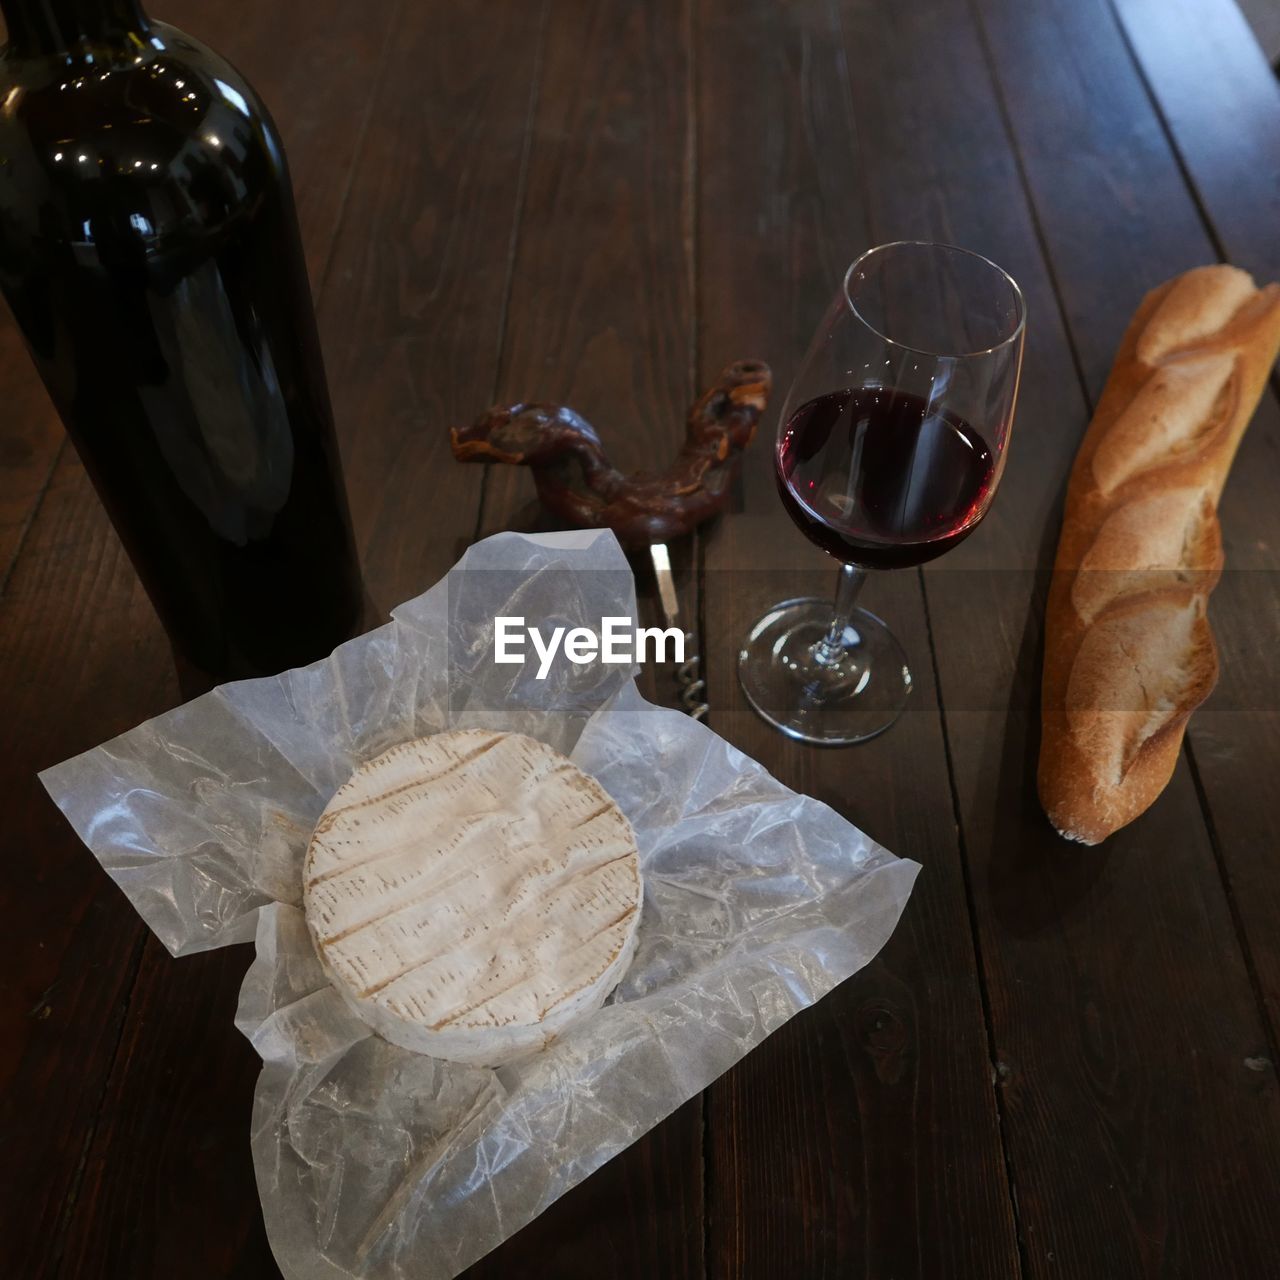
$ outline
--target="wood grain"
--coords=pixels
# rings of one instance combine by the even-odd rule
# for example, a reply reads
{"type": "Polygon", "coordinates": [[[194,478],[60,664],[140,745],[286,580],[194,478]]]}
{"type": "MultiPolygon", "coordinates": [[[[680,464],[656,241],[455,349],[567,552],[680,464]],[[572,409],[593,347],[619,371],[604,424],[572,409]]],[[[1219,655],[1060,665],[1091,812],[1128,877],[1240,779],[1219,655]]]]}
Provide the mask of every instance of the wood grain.
{"type": "Polygon", "coordinates": [[[61,459],[0,609],[0,732],[3,736],[5,826],[0,871],[0,912],[14,960],[0,988],[0,1123],[7,1169],[23,1173],[0,1200],[0,1274],[26,1277],[50,1274],[68,1200],[101,1101],[136,968],[143,928],[132,909],[92,860],[37,782],[37,771],[107,738],[171,704],[175,690],[166,642],[77,461],[70,451],[61,459]]]}
{"type": "MultiPolygon", "coordinates": [[[[37,508],[52,477],[53,468],[66,439],[59,418],[53,409],[7,305],[0,302],[0,387],[4,388],[3,406],[0,410],[0,596],[4,590],[37,508]]],[[[0,17],[0,37],[8,38],[5,25],[0,17]]]]}
{"type": "MultiPolygon", "coordinates": [[[[652,464],[656,450],[666,463],[684,438],[686,410],[693,394],[691,359],[690,155],[688,12],[687,0],[664,0],[640,7],[585,2],[553,9],[547,37],[501,366],[498,401],[551,400],[569,403],[600,428],[615,462],[623,471],[652,464]]],[[[492,472],[486,496],[483,530],[505,527],[532,498],[532,482],[525,471],[509,468],[492,472]]]]}
{"type": "Polygon", "coordinates": [[[233,1024],[240,983],[252,959],[251,948],[241,945],[175,961],[154,938],[148,937],[98,1127],[86,1156],[82,1181],[73,1206],[58,1274],[67,1277],[272,1277],[279,1274],[268,1244],[258,1203],[250,1147],[250,1108],[261,1061],[233,1024]]]}
{"type": "Polygon", "coordinates": [[[477,529],[483,471],[453,463],[447,431],[493,402],[511,275],[511,249],[522,204],[531,117],[541,65],[546,5],[509,1],[484,7],[407,5],[398,18],[353,176],[345,219],[318,314],[354,519],[371,593],[383,612],[428,588],[452,566],[477,529]]]}
{"type": "Polygon", "coordinates": [[[702,1130],[702,1098],[695,1097],[574,1189],[488,1256],[462,1274],[461,1280],[586,1280],[670,1277],[674,1279],[703,1276],[703,1210],[699,1140],[702,1130]]]}
{"type": "Polygon", "coordinates": [[[1111,0],[1123,34],[1196,198],[1228,260],[1266,281],[1280,279],[1280,143],[1280,84],[1235,0],[1111,0]]]}
{"type": "Polygon", "coordinates": [[[0,315],[0,384],[5,390],[3,408],[0,412],[0,596],[4,590],[35,513],[52,476],[52,470],[66,439],[62,425],[48,398],[17,327],[6,307],[0,315]]]}
{"type": "Polygon", "coordinates": [[[346,206],[356,159],[361,155],[373,105],[373,90],[397,14],[396,0],[374,0],[358,13],[331,0],[271,0],[270,5],[238,0],[212,6],[195,0],[163,0],[163,19],[205,43],[237,66],[263,98],[284,139],[310,281],[315,294],[325,280],[346,206]]]}
{"type": "MultiPolygon", "coordinates": [[[[596,426],[613,461],[621,470],[658,469],[670,462],[684,437],[686,412],[697,390],[692,375],[692,125],[690,113],[690,0],[631,5],[586,1],[552,10],[536,115],[496,402],[549,401],[569,404],[596,426]]],[[[522,468],[488,468],[481,532],[555,527],[537,503],[531,478],[522,468]]],[[[671,546],[685,626],[697,626],[693,539],[671,546]]],[[[657,625],[658,609],[651,571],[644,555],[633,555],[642,625],[657,625]]],[[[649,666],[641,675],[641,689],[650,699],[674,706],[678,690],[672,669],[649,666]]]]}
{"type": "MultiPolygon", "coordinates": [[[[1015,1275],[1018,1264],[996,1109],[919,578],[913,572],[875,575],[865,591],[865,605],[887,618],[907,649],[915,682],[910,706],[888,734],[855,748],[819,750],[790,742],[747,708],[735,676],[736,651],[753,621],[777,600],[806,595],[831,597],[835,565],[805,542],[778,504],[770,454],[778,409],[744,473],[740,509],[709,538],[704,579],[714,728],[794,787],[827,802],[895,851],[925,864],[905,916],[889,946],[873,964],[774,1035],[709,1091],[709,1272],[718,1277],[1015,1275]]],[[[779,407],[798,362],[849,261],[873,241],[863,214],[865,189],[874,181],[850,121],[850,84],[868,70],[845,55],[831,4],[704,4],[698,30],[699,64],[733,68],[733,74],[699,76],[699,253],[700,349],[705,370],[714,368],[729,351],[751,351],[774,364],[779,407]],[[750,139],[750,163],[742,163],[742,139],[750,139]]]]}

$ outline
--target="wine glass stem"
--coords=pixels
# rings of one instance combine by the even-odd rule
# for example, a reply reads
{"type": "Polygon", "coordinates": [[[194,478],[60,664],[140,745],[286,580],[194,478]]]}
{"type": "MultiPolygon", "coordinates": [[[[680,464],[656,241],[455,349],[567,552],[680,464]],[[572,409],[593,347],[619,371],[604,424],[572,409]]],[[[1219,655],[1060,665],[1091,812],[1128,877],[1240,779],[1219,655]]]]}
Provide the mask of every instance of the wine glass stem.
{"type": "Polygon", "coordinates": [[[844,635],[854,609],[856,600],[867,577],[866,570],[856,565],[845,563],[839,572],[833,619],[824,637],[813,648],[814,660],[825,666],[832,666],[845,659],[844,635]]]}

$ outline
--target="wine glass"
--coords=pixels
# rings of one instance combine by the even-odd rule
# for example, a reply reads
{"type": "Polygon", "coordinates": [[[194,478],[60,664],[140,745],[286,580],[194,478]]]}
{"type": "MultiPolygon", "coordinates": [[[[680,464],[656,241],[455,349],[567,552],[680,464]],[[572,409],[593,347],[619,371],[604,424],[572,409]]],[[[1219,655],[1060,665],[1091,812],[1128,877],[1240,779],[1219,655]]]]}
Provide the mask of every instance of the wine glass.
{"type": "Polygon", "coordinates": [[[747,699],[762,717],[793,738],[816,744],[849,744],[867,740],[888,728],[902,711],[912,686],[903,648],[883,621],[854,603],[869,570],[915,566],[945,553],[970,534],[989,509],[1002,473],[1017,395],[1025,329],[1025,308],[1020,288],[1008,273],[978,253],[939,243],[897,242],[871,249],[853,262],[820,325],[781,411],[775,454],[776,479],[784,506],[804,535],[842,563],[835,603],[810,597],[777,604],[754,624],[739,653],[738,672],[747,699]]]}

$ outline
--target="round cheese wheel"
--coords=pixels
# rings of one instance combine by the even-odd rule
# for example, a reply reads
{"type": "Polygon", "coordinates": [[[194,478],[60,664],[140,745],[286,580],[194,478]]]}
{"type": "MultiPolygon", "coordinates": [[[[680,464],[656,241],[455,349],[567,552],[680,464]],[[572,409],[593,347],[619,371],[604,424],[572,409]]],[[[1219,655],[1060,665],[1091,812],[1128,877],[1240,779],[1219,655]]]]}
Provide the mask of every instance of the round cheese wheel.
{"type": "Polygon", "coordinates": [[[495,1066],[541,1048],[575,1020],[599,1007],[623,975],[634,951],[642,897],[638,852],[629,822],[603,789],[562,754],[524,734],[458,730],[407,742],[362,765],[331,799],[312,836],[304,861],[304,909],[320,958],[332,982],[358,1016],[384,1038],[404,1048],[464,1063],[495,1066]]]}

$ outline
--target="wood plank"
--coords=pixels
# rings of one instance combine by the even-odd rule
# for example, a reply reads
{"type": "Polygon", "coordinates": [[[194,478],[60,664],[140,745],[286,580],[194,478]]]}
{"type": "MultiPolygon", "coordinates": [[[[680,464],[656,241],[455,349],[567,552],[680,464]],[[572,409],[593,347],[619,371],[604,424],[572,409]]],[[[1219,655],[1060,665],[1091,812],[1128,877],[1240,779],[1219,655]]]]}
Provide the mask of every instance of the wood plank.
{"type": "Polygon", "coordinates": [[[64,430],[39,378],[15,322],[6,307],[0,314],[0,387],[4,388],[4,407],[0,417],[0,591],[2,595],[38,507],[51,478],[53,468],[65,440],[64,430]]]}
{"type": "Polygon", "coordinates": [[[14,960],[0,987],[0,1124],[7,1168],[23,1170],[24,1194],[0,1197],[0,1273],[17,1276],[49,1275],[68,1194],[97,1115],[137,965],[143,928],[122,896],[102,874],[37,782],[37,771],[130,727],[138,719],[172,705],[176,689],[166,642],[73,452],[61,459],[0,609],[0,733],[3,737],[4,856],[0,861],[0,909],[14,960]]]}
{"type": "MultiPolygon", "coordinates": [[[[1042,596],[1013,571],[961,576],[965,548],[927,577],[944,696],[1002,1082],[1005,1127],[1029,1275],[1249,1274],[1280,1250],[1273,1214],[1279,1112],[1274,1075],[1249,1069],[1266,1039],[1189,771],[1181,764],[1167,792],[1146,816],[1094,852],[1059,843],[1040,815],[1034,789],[1042,596]]],[[[912,146],[903,111],[928,112],[932,154],[952,153],[959,168],[947,187],[948,233],[993,248],[1029,289],[1031,348],[1010,468],[997,503],[999,549],[1009,569],[1049,565],[1059,523],[1055,502],[1089,408],[1081,384],[1070,376],[1050,297],[1050,270],[1085,389],[1095,395],[1129,316],[1145,288],[1207,256],[1195,209],[1113,23],[1102,6],[1079,2],[982,0],[978,7],[988,60],[966,5],[938,0],[898,28],[879,24],[876,65],[886,72],[880,113],[864,131],[891,156],[912,146]],[[991,148],[1007,154],[1010,128],[1031,198],[990,164],[991,148]],[[931,106],[922,89],[896,100],[889,90],[910,69],[922,85],[940,86],[931,106]],[[950,196],[967,172],[983,198],[968,205],[950,196]],[[998,76],[1004,112],[986,81],[988,67],[998,76]]],[[[895,167],[879,187],[904,203],[926,199],[895,167]]]]}
{"type": "MultiPolygon", "coordinates": [[[[496,401],[540,400],[568,402],[597,426],[617,465],[629,469],[663,464],[683,440],[685,412],[692,397],[690,191],[687,148],[690,136],[688,0],[623,7],[602,1],[552,8],[547,33],[496,401]]],[[[467,1273],[469,1280],[518,1274],[576,1277],[702,1276],[702,1103],[695,1098],[467,1273]]],[[[537,507],[529,475],[517,468],[494,467],[487,476],[481,530],[552,528],[537,507]]],[[[649,667],[640,682],[647,697],[671,704],[674,692],[670,671],[649,667]]],[[[672,547],[689,619],[696,617],[689,547],[672,547]]],[[[645,624],[656,617],[646,564],[634,558],[645,624]]]]}
{"type": "Polygon", "coordinates": [[[1264,280],[1280,279],[1280,137],[1280,84],[1235,0],[1113,0],[1113,7],[1131,51],[1190,182],[1228,259],[1264,280]]]}
{"type": "MultiPolygon", "coordinates": [[[[0,596],[5,587],[32,520],[52,476],[53,468],[66,439],[59,418],[51,405],[7,305],[0,301],[0,386],[5,389],[3,410],[0,414],[0,596]]],[[[0,16],[0,38],[7,39],[5,24],[0,16]]]]}
{"type": "Polygon", "coordinates": [[[740,506],[709,538],[704,582],[713,726],[789,784],[831,804],[896,852],[922,861],[924,869],[897,933],[875,963],[777,1033],[709,1091],[709,1272],[719,1276],[1016,1276],[1019,1266],[949,783],[920,582],[915,572],[875,575],[864,593],[867,606],[888,619],[908,650],[916,688],[902,720],[879,739],[847,750],[820,750],[791,742],[753,715],[736,684],[735,653],[751,623],[777,599],[831,595],[834,564],[807,544],[779,506],[770,462],[777,412],[809,340],[849,261],[873,240],[863,215],[865,187],[876,180],[850,124],[850,85],[869,70],[845,55],[832,5],[819,2],[777,5],[720,0],[702,6],[697,36],[700,65],[722,69],[699,77],[699,342],[704,374],[730,358],[762,357],[775,368],[775,409],[744,472],[740,506]]]}
{"type": "Polygon", "coordinates": [[[285,143],[309,276],[316,295],[327,272],[352,180],[353,166],[362,153],[379,59],[394,29],[395,5],[388,0],[367,7],[358,15],[331,0],[273,0],[268,6],[244,0],[213,6],[194,0],[163,0],[163,20],[207,44],[240,70],[266,103],[285,143]]]}
{"type": "Polygon", "coordinates": [[[702,1276],[703,1228],[700,1146],[702,1127],[702,1098],[694,1097],[642,1138],[560,1199],[508,1241],[464,1273],[460,1280],[506,1280],[524,1276],[532,1280],[593,1280],[636,1277],[646,1280],[702,1276]]]}
{"type": "MultiPolygon", "coordinates": [[[[1218,691],[1194,719],[1190,737],[1194,762],[1270,1020],[1272,1060],[1280,1026],[1280,936],[1273,924],[1280,915],[1280,872],[1271,851],[1280,846],[1280,805],[1241,799],[1268,795],[1280,765],[1280,677],[1267,642],[1280,612],[1280,511],[1274,499],[1280,453],[1280,416],[1270,395],[1247,433],[1220,507],[1228,568],[1210,606],[1223,668],[1218,691]]],[[[1280,86],[1232,5],[1213,0],[1154,5],[1138,0],[1120,0],[1117,8],[1127,39],[1197,196],[1215,247],[1262,282],[1280,280],[1280,86]]]]}
{"type": "MultiPolygon", "coordinates": [[[[599,1],[552,10],[518,244],[498,399],[564,400],[598,423],[617,466],[626,470],[665,462],[683,440],[685,415],[692,393],[690,332],[692,248],[687,239],[691,225],[688,6],[681,0],[624,8],[599,1]]],[[[509,468],[494,470],[486,499],[484,526],[495,529],[534,496],[528,472],[509,468]]]]}
{"type": "Polygon", "coordinates": [[[261,1061],[233,1024],[240,983],[253,955],[250,946],[237,946],[176,961],[148,935],[98,1130],[87,1152],[81,1191],[67,1210],[70,1221],[58,1274],[67,1277],[278,1277],[258,1205],[249,1139],[252,1092],[261,1061]]]}
{"type": "MultiPolygon", "coordinates": [[[[22,1276],[52,1273],[68,1226],[81,1233],[102,1225],[101,1207],[74,1201],[118,1043],[132,1022],[171,1013],[128,1004],[144,932],[135,915],[57,813],[35,779],[37,770],[103,740],[178,701],[167,643],[72,449],[64,450],[0,606],[0,670],[8,768],[3,781],[7,819],[0,887],[16,964],[4,993],[5,1039],[0,1064],[6,1161],[24,1170],[33,1194],[21,1200],[6,1196],[0,1234],[0,1272],[22,1276]]],[[[326,194],[322,173],[342,170],[356,150],[363,114],[355,109],[382,43],[380,27],[344,5],[295,5],[284,12],[303,34],[280,59],[272,23],[280,11],[216,12],[190,5],[191,28],[239,62],[277,112],[301,198],[305,243],[313,277],[326,262],[342,189],[326,194]],[[310,74],[326,74],[330,97],[306,92],[310,74]]],[[[109,1163],[108,1184],[119,1186],[125,1162],[99,1148],[92,1155],[109,1163]]],[[[199,1006],[193,1036],[199,1036],[211,992],[186,989],[199,1006]]],[[[199,1062],[184,1060],[166,1068],[198,1075],[199,1062]]],[[[108,1230],[125,1234],[107,1206],[108,1230]]],[[[247,1094],[237,1138],[245,1140],[247,1094]]],[[[134,1170],[153,1158],[140,1149],[134,1170]]],[[[224,1035],[239,1038],[227,1021],[224,1035]]],[[[250,1185],[244,1203],[255,1205],[250,1185]]]]}
{"type": "MultiPolygon", "coordinates": [[[[692,209],[688,40],[689,0],[623,7],[598,0],[557,10],[548,43],[514,272],[498,402],[534,400],[569,403],[597,428],[614,463],[625,471],[665,466],[683,440],[687,408],[697,391],[692,375],[692,209]]],[[[492,467],[487,477],[482,532],[555,527],[539,508],[529,474],[521,468],[492,467]]],[[[671,547],[687,627],[698,616],[693,548],[688,542],[671,547]]],[[[649,666],[641,674],[640,687],[648,698],[674,706],[677,689],[671,670],[649,666]]],[[[656,625],[658,610],[651,572],[643,555],[633,556],[643,625],[656,625]]]]}
{"type": "Polygon", "coordinates": [[[426,590],[450,568],[473,537],[479,514],[483,469],[456,465],[449,449],[448,428],[468,422],[494,399],[511,275],[511,251],[523,196],[531,113],[539,76],[546,5],[503,1],[480,12],[447,5],[412,5],[401,15],[352,184],[352,190],[319,315],[354,520],[370,592],[383,611],[426,590]]]}

